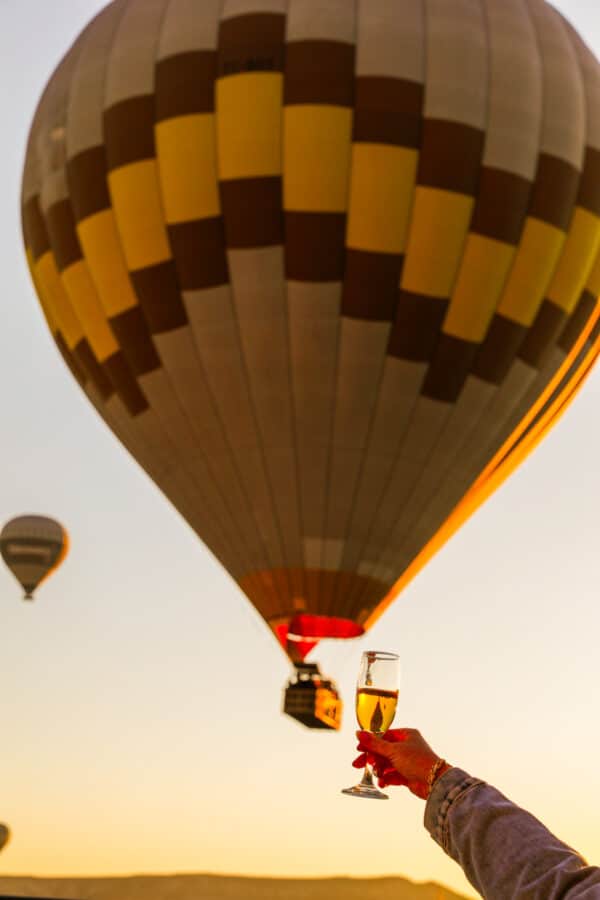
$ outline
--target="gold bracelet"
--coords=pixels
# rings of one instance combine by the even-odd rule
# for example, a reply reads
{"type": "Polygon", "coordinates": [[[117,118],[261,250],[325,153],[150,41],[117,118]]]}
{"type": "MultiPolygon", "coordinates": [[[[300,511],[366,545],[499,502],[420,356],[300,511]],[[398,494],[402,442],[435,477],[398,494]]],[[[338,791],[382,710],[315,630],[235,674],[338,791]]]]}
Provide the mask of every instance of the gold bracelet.
{"type": "Polygon", "coordinates": [[[447,765],[446,760],[442,758],[438,758],[438,759],[433,765],[428,775],[427,780],[427,784],[429,788],[429,793],[430,795],[434,783],[441,769],[446,765],[447,765]]]}

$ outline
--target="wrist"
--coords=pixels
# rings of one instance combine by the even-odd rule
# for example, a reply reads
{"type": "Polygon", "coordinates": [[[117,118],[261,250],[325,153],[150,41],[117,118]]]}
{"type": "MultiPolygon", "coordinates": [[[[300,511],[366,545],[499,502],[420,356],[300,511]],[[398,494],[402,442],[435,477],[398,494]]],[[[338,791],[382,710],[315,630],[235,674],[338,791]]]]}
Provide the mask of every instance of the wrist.
{"type": "Polygon", "coordinates": [[[427,797],[429,796],[435,783],[452,767],[445,759],[438,757],[434,762],[429,770],[426,780],[427,788],[427,797]]]}

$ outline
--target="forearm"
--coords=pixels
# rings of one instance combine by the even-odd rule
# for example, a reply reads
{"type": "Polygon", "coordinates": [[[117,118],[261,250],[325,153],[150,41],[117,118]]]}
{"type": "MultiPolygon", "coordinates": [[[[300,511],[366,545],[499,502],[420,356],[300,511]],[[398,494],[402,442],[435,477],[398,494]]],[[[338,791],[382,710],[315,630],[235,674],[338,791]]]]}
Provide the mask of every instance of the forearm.
{"type": "Polygon", "coordinates": [[[453,767],[435,783],[425,810],[425,825],[434,839],[462,868],[472,885],[488,900],[600,900],[600,869],[588,866],[578,854],[555,837],[534,817],[511,802],[494,788],[453,767]]]}

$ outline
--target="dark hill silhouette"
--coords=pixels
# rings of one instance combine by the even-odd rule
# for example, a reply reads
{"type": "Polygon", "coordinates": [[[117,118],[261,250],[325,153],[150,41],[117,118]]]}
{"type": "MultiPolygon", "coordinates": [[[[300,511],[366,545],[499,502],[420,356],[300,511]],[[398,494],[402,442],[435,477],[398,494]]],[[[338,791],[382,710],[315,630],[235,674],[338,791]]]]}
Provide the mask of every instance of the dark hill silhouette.
{"type": "Polygon", "coordinates": [[[93,878],[41,879],[22,877],[0,877],[0,894],[13,898],[29,897],[58,898],[62,900],[466,900],[461,896],[435,883],[415,883],[403,878],[354,879],[348,878],[310,879],[251,878],[207,875],[178,875],[174,876],[137,876],[129,878],[93,878]]]}

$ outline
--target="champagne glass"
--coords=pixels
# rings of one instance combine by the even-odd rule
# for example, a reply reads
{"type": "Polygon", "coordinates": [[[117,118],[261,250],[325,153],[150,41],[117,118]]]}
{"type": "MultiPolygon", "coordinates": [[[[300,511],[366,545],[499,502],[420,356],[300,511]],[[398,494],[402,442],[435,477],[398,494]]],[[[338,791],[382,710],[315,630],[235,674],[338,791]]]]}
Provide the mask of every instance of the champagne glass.
{"type": "MultiPolygon", "coordinates": [[[[399,682],[399,658],[396,654],[377,651],[367,651],[362,654],[356,692],[356,713],[360,728],[378,736],[383,735],[391,726],[397,706],[399,682]]],[[[342,790],[347,795],[372,799],[388,799],[388,795],[384,793],[375,785],[372,766],[366,763],[361,783],[353,787],[342,790]]]]}

